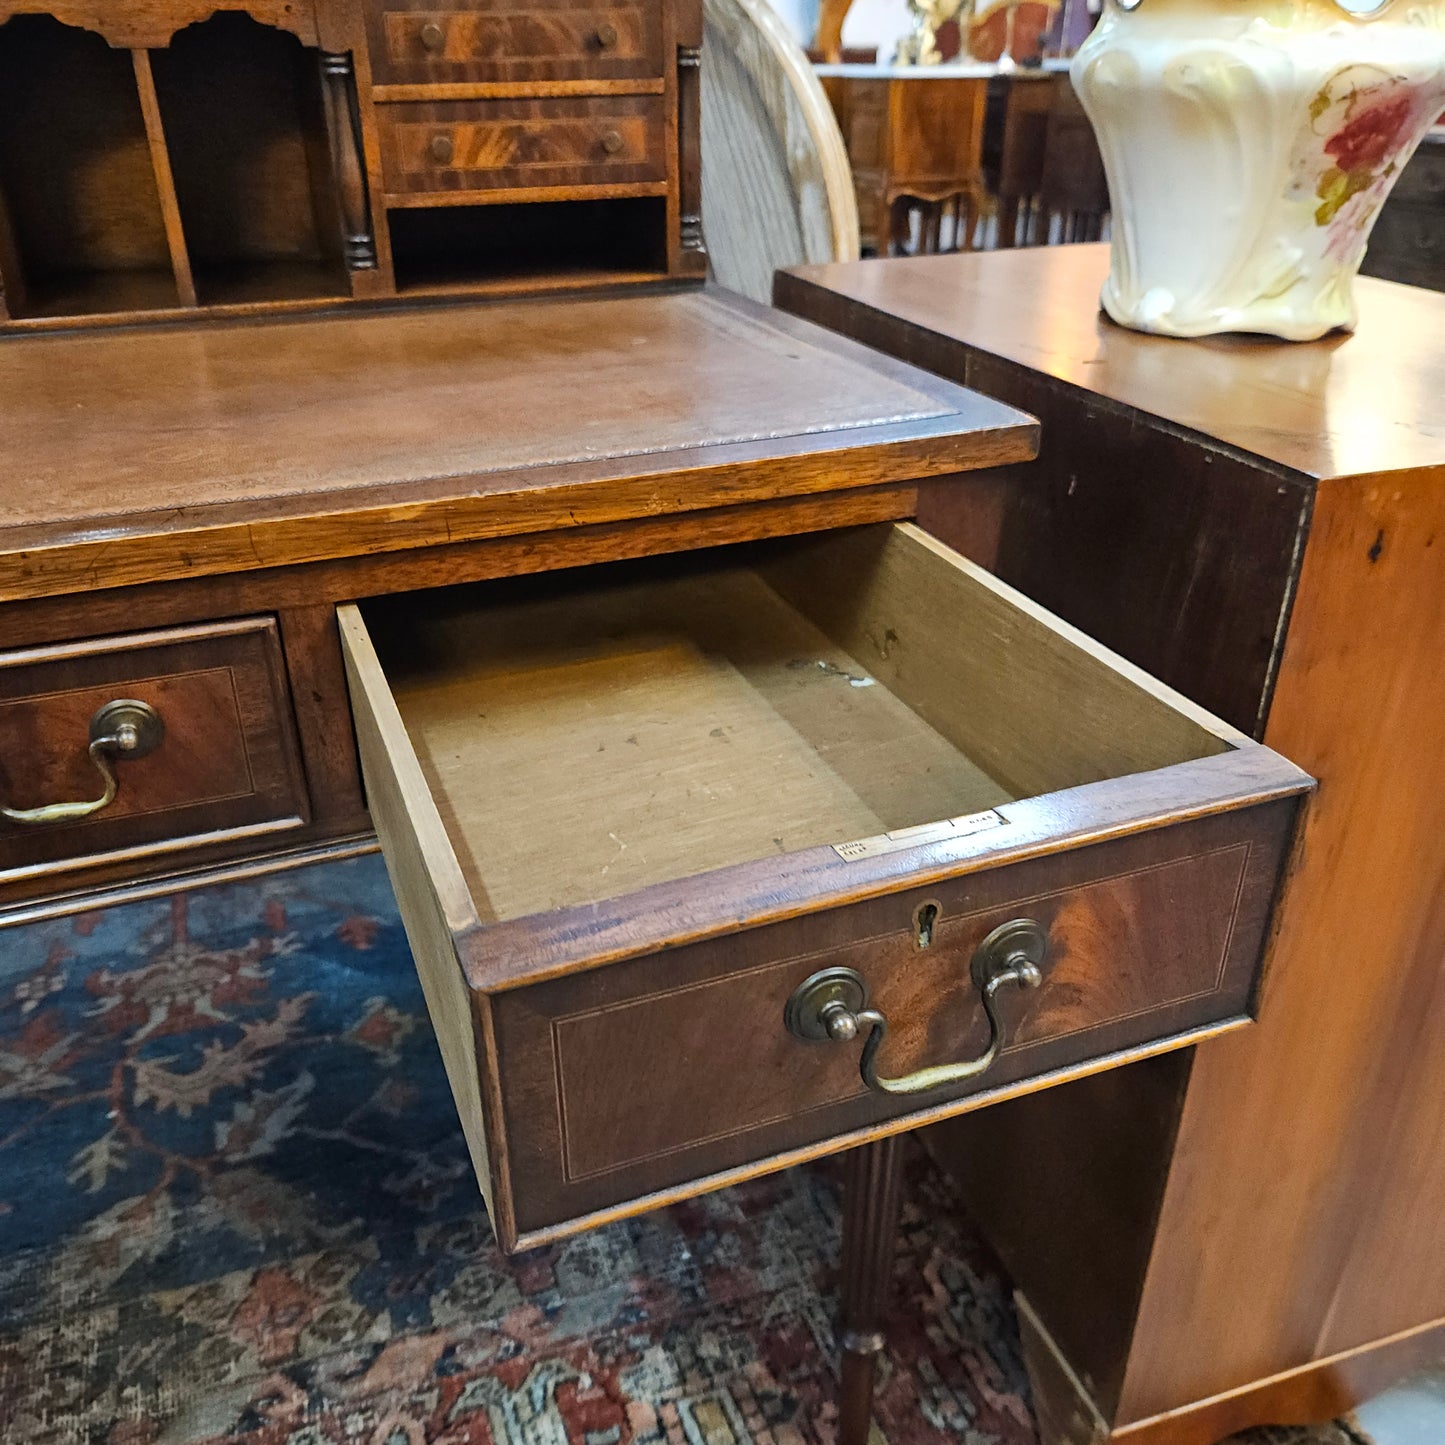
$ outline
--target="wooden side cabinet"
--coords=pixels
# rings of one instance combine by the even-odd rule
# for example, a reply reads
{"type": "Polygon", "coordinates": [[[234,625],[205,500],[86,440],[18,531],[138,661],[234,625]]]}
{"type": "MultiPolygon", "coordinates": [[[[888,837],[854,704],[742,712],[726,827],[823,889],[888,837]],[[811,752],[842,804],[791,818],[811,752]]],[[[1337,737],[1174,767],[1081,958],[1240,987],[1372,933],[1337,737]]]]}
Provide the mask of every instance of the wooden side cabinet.
{"type": "Polygon", "coordinates": [[[862,248],[886,255],[894,242],[906,239],[909,220],[905,202],[921,203],[927,249],[937,249],[940,218],[945,208],[953,216],[960,243],[972,245],[975,229],[988,204],[982,166],[983,135],[989,80],[994,67],[974,67],[976,73],[947,73],[931,68],[841,64],[816,67],[835,110],[848,152],[858,200],[862,248]]]}
{"type": "Polygon", "coordinates": [[[1101,318],[1095,302],[1108,264],[1106,247],[1080,246],[803,269],[779,279],[785,307],[1026,409],[1044,423],[1039,462],[1000,470],[973,496],[923,498],[923,520],[1002,577],[1288,756],[1321,780],[1277,923],[1256,1030],[946,1124],[931,1140],[1022,1288],[1024,1324],[1045,1445],[1209,1445],[1249,1425],[1327,1420],[1445,1350],[1445,674],[1445,296],[1364,279],[1358,332],[1301,346],[1235,337],[1187,343],[1126,332],[1101,318]]]}

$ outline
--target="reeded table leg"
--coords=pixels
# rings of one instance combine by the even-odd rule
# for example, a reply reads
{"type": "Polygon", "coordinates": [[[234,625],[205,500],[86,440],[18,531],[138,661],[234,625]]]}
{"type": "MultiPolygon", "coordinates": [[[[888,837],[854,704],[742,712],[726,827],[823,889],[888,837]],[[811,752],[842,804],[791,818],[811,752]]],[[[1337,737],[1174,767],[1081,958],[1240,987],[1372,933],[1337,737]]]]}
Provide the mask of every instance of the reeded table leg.
{"type": "Polygon", "coordinates": [[[902,1136],[855,1148],[846,1157],[841,1275],[841,1374],[838,1445],[866,1445],[870,1428],[877,1358],[885,1343],[884,1328],[897,1235],[901,1198],[902,1136]]]}

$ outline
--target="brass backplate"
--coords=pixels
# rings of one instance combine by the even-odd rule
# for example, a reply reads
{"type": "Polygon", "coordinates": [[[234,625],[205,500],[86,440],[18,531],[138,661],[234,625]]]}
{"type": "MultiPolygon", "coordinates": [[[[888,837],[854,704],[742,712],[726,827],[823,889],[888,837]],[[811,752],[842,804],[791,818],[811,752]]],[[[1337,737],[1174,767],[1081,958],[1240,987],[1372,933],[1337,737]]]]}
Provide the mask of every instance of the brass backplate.
{"type": "Polygon", "coordinates": [[[856,971],[841,967],[831,967],[814,973],[795,989],[785,1007],[784,1022],[790,1033],[802,1039],[816,1041],[830,1040],[830,1036],[821,1016],[824,1008],[830,1004],[840,1003],[853,1015],[867,1008],[868,991],[865,982],[856,971]]]}

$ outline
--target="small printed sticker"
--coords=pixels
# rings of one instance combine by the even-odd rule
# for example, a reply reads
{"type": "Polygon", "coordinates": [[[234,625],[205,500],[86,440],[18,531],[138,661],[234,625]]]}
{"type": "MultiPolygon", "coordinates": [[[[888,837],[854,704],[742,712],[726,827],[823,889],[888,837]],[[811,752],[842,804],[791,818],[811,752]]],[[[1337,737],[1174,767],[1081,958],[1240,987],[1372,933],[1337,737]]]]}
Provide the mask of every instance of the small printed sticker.
{"type": "Polygon", "coordinates": [[[905,828],[863,839],[832,845],[839,857],[849,861],[878,856],[919,845],[962,838],[993,828],[1006,825],[1007,820],[996,810],[987,810],[955,818],[905,828]]]}

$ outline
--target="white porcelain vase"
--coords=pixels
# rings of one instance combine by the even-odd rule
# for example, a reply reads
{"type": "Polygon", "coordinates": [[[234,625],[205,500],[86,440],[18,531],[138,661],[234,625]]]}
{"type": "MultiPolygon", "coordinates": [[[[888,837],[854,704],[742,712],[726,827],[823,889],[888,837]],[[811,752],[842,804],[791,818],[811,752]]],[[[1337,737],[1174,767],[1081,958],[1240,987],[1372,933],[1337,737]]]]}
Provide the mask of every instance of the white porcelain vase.
{"type": "Polygon", "coordinates": [[[1072,78],[1099,138],[1112,198],[1112,267],[1101,299],[1108,314],[1123,325],[1177,337],[1243,330],[1304,341],[1355,323],[1352,287],[1375,219],[1400,170],[1445,106],[1445,0],[1347,0],[1108,0],[1102,20],[1072,62],[1072,78]]]}

